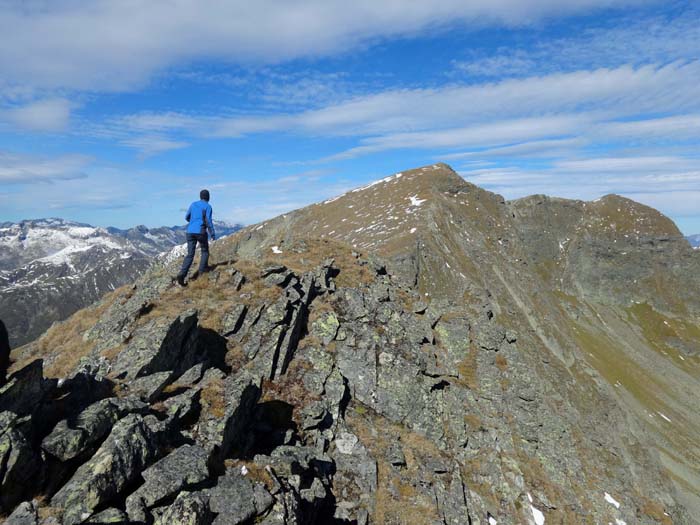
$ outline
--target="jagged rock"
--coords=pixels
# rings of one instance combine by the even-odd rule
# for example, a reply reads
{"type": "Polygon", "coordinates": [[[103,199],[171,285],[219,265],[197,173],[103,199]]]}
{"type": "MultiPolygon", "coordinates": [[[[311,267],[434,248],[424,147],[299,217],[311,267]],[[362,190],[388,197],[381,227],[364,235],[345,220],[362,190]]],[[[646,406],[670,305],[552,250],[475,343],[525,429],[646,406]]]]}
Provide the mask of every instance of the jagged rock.
{"type": "Polygon", "coordinates": [[[24,502],[19,505],[6,520],[3,524],[7,525],[37,525],[38,523],[37,505],[35,501],[24,502]]]}
{"type": "Polygon", "coordinates": [[[226,474],[218,479],[217,485],[208,491],[210,508],[217,515],[212,525],[237,525],[245,522],[269,509],[273,502],[272,496],[260,485],[256,486],[250,480],[243,476],[236,469],[228,469],[226,474]]]}
{"type": "Polygon", "coordinates": [[[234,290],[239,291],[243,285],[246,281],[246,277],[240,272],[236,272],[231,278],[230,282],[234,290]]]}
{"type": "Polygon", "coordinates": [[[179,385],[187,386],[192,385],[200,381],[206,371],[206,368],[203,363],[198,363],[185,372],[179,377],[175,383],[176,386],[179,385]]]}
{"type": "Polygon", "coordinates": [[[277,265],[270,265],[263,268],[260,275],[263,279],[271,275],[276,274],[281,274],[287,271],[287,267],[283,265],[279,264],[277,265]]]}
{"type": "Polygon", "coordinates": [[[340,325],[337,316],[332,312],[327,312],[320,316],[312,325],[311,334],[317,336],[325,346],[327,345],[336,338],[340,325]]]}
{"type": "Polygon", "coordinates": [[[60,421],[53,430],[42,442],[42,448],[49,453],[62,461],[71,460],[101,441],[112,429],[114,424],[123,417],[132,412],[145,413],[149,405],[133,398],[107,398],[87,407],[73,419],[60,421]]]}
{"type": "Polygon", "coordinates": [[[173,504],[167,508],[161,516],[157,518],[154,525],[210,525],[213,519],[209,503],[209,494],[202,492],[191,493],[189,492],[181,492],[177,497],[173,504]]]}
{"type": "Polygon", "coordinates": [[[7,383],[0,388],[0,411],[9,411],[19,415],[30,414],[39,407],[49,393],[55,389],[57,381],[43,378],[43,360],[37,359],[13,374],[8,378],[7,383]]]}
{"type": "Polygon", "coordinates": [[[9,336],[6,327],[2,320],[0,320],[0,387],[4,384],[6,377],[6,372],[9,365],[10,351],[11,350],[9,340],[9,336]]]}
{"type": "Polygon", "coordinates": [[[339,433],[345,439],[341,438],[341,447],[338,447],[338,440],[336,440],[336,449],[330,453],[336,470],[333,475],[333,492],[337,500],[336,513],[336,518],[360,522],[367,519],[367,510],[373,507],[378,482],[377,477],[378,473],[376,461],[371,455],[365,445],[352,433],[345,429],[341,429],[339,433]]]}
{"type": "Polygon", "coordinates": [[[205,450],[198,446],[183,445],[148,468],[141,473],[145,483],[129,496],[126,501],[126,506],[131,518],[135,520],[135,515],[128,510],[142,505],[151,509],[164,499],[185,489],[194,487],[205,480],[210,475],[207,464],[208,456],[205,450]]]}
{"type": "Polygon", "coordinates": [[[163,391],[170,383],[175,374],[171,371],[163,371],[139,377],[134,379],[128,383],[128,392],[132,395],[137,396],[150,403],[160,396],[163,391]]]}
{"type": "Polygon", "coordinates": [[[95,509],[111,501],[151,463],[160,455],[159,437],[164,430],[153,416],[142,417],[136,414],[130,414],[116,423],[107,439],[88,462],[79,467],[71,479],[53,497],[51,501],[54,506],[64,507],[63,525],[71,525],[80,523],[90,516],[95,509]]]}
{"type": "Polygon", "coordinates": [[[128,515],[122,510],[114,508],[110,508],[96,514],[87,519],[84,523],[87,525],[107,525],[109,524],[122,525],[130,523],[128,515]]]}
{"type": "Polygon", "coordinates": [[[261,380],[244,374],[222,378],[208,371],[201,383],[202,391],[202,397],[207,400],[207,406],[203,407],[202,414],[194,432],[194,440],[209,453],[221,458],[227,457],[233,451],[241,449],[247,440],[253,412],[261,394],[260,384],[261,380]],[[211,378],[207,382],[207,374],[211,378]]]}
{"type": "Polygon", "coordinates": [[[163,403],[167,417],[179,420],[186,420],[198,412],[201,406],[200,400],[201,396],[201,388],[191,388],[182,393],[166,399],[163,403]]]}
{"type": "Polygon", "coordinates": [[[284,271],[281,273],[274,272],[268,274],[264,279],[265,284],[269,286],[278,286],[283,288],[289,285],[295,278],[294,274],[291,272],[284,271]]]}
{"type": "Polygon", "coordinates": [[[226,314],[222,320],[222,335],[227,336],[235,334],[240,330],[243,325],[248,309],[244,304],[237,304],[231,311],[226,314]]]}
{"type": "Polygon", "coordinates": [[[118,356],[112,368],[112,374],[120,378],[133,379],[161,372],[171,371],[176,375],[185,371],[195,364],[199,360],[197,340],[198,338],[197,311],[187,311],[175,319],[159,318],[146,324],[135,332],[126,347],[118,356]]]}
{"type": "Polygon", "coordinates": [[[43,464],[42,459],[34,450],[31,445],[31,420],[29,416],[22,418],[10,412],[0,412],[0,510],[6,511],[10,510],[21,501],[36,492],[43,482],[43,464]]]}

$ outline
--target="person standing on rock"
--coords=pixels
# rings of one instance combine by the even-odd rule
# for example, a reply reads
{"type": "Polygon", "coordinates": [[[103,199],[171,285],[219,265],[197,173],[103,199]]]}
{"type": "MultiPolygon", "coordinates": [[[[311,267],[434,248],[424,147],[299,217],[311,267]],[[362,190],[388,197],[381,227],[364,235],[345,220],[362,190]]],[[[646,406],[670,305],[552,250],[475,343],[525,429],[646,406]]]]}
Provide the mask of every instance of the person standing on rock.
{"type": "Polygon", "coordinates": [[[200,275],[208,271],[208,260],[209,256],[208,233],[211,234],[211,239],[215,241],[216,237],[212,217],[212,208],[209,203],[210,197],[210,192],[205,189],[200,191],[200,200],[196,201],[191,204],[185,217],[189,224],[188,225],[186,234],[187,242],[187,253],[185,257],[180,271],[177,276],[177,282],[182,286],[186,286],[186,277],[194,258],[196,247],[199,242],[201,256],[198,273],[200,275]]]}

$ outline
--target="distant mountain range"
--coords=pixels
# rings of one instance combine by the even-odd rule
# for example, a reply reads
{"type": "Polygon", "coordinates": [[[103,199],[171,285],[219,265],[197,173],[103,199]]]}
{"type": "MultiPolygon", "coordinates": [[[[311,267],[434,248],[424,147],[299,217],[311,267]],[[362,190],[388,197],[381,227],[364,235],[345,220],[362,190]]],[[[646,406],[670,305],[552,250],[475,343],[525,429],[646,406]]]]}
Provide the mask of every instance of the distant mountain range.
{"type": "MultiPolygon", "coordinates": [[[[111,227],[105,228],[54,218],[0,223],[0,318],[6,323],[10,336],[10,342],[13,347],[29,342],[43,333],[53,322],[65,319],[74,312],[92,303],[106,293],[136,279],[150,266],[156,256],[184,242],[185,226],[150,228],[139,226],[125,230],[111,227]]],[[[217,233],[222,237],[240,229],[240,225],[215,222],[217,233]]]]}
{"type": "Polygon", "coordinates": [[[694,249],[700,248],[700,234],[695,234],[693,235],[687,236],[686,238],[689,242],[694,249]]]}

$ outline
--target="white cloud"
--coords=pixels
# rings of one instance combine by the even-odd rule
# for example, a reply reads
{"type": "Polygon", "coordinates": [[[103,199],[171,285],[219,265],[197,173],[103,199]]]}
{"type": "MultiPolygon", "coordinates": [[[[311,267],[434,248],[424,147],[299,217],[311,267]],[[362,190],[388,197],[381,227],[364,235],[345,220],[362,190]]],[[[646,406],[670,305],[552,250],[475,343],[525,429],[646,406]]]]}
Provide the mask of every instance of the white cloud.
{"type": "Polygon", "coordinates": [[[443,155],[438,158],[444,161],[494,157],[515,157],[524,158],[560,156],[565,153],[569,153],[588,144],[590,142],[582,138],[568,138],[564,139],[540,140],[532,140],[512,145],[443,155]]]}
{"type": "Polygon", "coordinates": [[[189,146],[188,142],[169,139],[159,135],[145,135],[141,136],[137,136],[125,139],[122,142],[124,145],[138,150],[143,158],[172,150],[185,148],[189,146]]]}
{"type": "Polygon", "coordinates": [[[678,5],[671,16],[659,17],[630,13],[626,16],[616,17],[614,25],[606,24],[596,27],[588,26],[565,37],[538,40],[525,47],[501,47],[496,50],[473,48],[466,52],[466,58],[455,59],[452,63],[454,69],[449,76],[497,77],[528,76],[570,71],[578,69],[615,68],[627,64],[635,65],[693,60],[697,59],[700,48],[700,10],[696,5],[678,5]]]}
{"type": "Polygon", "coordinates": [[[93,90],[117,91],[144,84],[154,73],[182,63],[205,59],[216,59],[235,63],[270,62],[342,52],[381,38],[409,35],[424,29],[465,24],[470,26],[531,24],[546,18],[590,11],[594,9],[642,4],[648,0],[472,0],[435,0],[431,2],[356,0],[308,0],[304,3],[275,0],[244,1],[182,0],[176,2],[133,0],[124,1],[98,0],[88,3],[66,0],[30,2],[11,0],[4,3],[0,16],[0,31],[3,35],[3,45],[0,49],[0,68],[8,83],[93,90]]]}
{"type": "Polygon", "coordinates": [[[54,158],[40,158],[6,152],[0,152],[0,181],[4,184],[16,183],[21,184],[42,183],[83,178],[87,176],[83,170],[92,162],[92,158],[82,155],[65,155],[54,158]]]}
{"type": "Polygon", "coordinates": [[[52,132],[65,130],[69,124],[71,104],[68,100],[57,98],[53,99],[39,100],[22,106],[10,109],[4,111],[4,116],[0,112],[0,118],[12,126],[23,130],[36,131],[47,131],[52,132]]]}
{"type": "MultiPolygon", "coordinates": [[[[474,85],[449,85],[439,88],[390,90],[299,113],[236,116],[216,115],[191,116],[174,113],[143,113],[124,117],[112,123],[113,127],[142,132],[146,130],[185,132],[195,135],[222,138],[234,138],[254,133],[275,132],[293,132],[313,135],[368,136],[361,149],[353,150],[352,155],[416,143],[416,147],[469,146],[474,134],[470,131],[463,134],[463,145],[456,139],[462,128],[474,129],[478,125],[487,132],[493,127],[506,131],[518,120],[532,118],[531,125],[532,134],[520,133],[515,137],[508,133],[501,139],[492,136],[490,144],[498,144],[508,140],[523,140],[546,136],[538,123],[549,123],[560,114],[578,115],[578,120],[607,121],[652,112],[656,113],[693,111],[700,110],[696,86],[700,84],[700,61],[659,66],[652,65],[562,73],[474,85]]],[[[610,133],[621,133],[623,129],[610,126],[610,133]]]]}

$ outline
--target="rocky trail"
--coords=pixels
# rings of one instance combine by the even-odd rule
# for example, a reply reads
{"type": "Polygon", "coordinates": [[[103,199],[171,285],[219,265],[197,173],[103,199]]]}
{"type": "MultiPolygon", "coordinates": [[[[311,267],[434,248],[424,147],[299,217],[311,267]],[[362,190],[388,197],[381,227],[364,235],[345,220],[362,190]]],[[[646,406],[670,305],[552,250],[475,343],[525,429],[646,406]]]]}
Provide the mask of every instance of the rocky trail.
{"type": "MultiPolygon", "coordinates": [[[[178,261],[165,261],[132,285],[123,287],[50,329],[41,339],[13,351],[7,382],[0,388],[0,506],[7,524],[57,525],[123,523],[172,525],[331,524],[695,524],[693,505],[700,491],[695,483],[693,399],[697,400],[700,362],[693,320],[700,307],[687,300],[684,312],[677,311],[678,298],[693,291],[692,278],[681,293],[649,294],[642,275],[612,291],[627,263],[594,263],[583,255],[592,246],[614,259],[603,239],[625,239],[626,232],[596,233],[590,226],[601,210],[542,226],[540,217],[558,213],[559,202],[508,202],[468,184],[441,165],[408,172],[329,201],[247,228],[213,245],[213,270],[180,289],[171,282],[178,261]],[[659,392],[664,376],[650,376],[655,368],[682,384],[659,392]],[[653,319],[672,332],[643,332],[653,319]],[[615,372],[621,361],[629,375],[615,372]]],[[[656,272],[665,253],[636,239],[634,257],[647,263],[638,272],[656,272]]],[[[677,260],[664,278],[671,282],[699,260],[678,244],[677,260]]],[[[652,229],[670,225],[636,207],[652,229]]],[[[654,234],[673,244],[673,230],[654,234]]]]}

